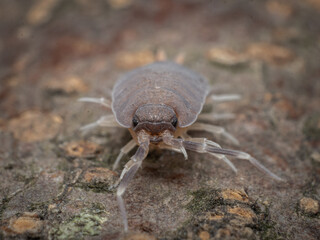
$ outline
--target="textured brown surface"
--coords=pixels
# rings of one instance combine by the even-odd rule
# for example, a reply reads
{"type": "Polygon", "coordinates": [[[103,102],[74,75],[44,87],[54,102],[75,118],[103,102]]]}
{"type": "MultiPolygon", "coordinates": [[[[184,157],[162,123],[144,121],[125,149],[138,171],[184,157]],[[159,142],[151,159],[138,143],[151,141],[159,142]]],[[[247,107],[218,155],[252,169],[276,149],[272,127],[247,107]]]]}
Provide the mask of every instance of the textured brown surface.
{"type": "MultiPolygon", "coordinates": [[[[319,211],[320,191],[320,160],[319,156],[320,134],[320,69],[319,65],[320,45],[319,0],[297,1],[228,1],[160,0],[156,1],[110,0],[97,1],[81,0],[42,0],[24,1],[2,0],[0,4],[0,213],[1,220],[0,238],[9,239],[46,238],[59,239],[202,239],[317,239],[320,235],[320,215],[319,211]],[[224,147],[242,150],[252,154],[271,170],[287,180],[283,183],[275,182],[245,161],[232,160],[240,171],[235,175],[226,165],[207,155],[190,153],[188,162],[179,154],[168,151],[157,151],[150,153],[124,196],[128,211],[131,234],[124,236],[114,191],[109,189],[118,177],[110,169],[120,149],[131,138],[125,130],[99,128],[83,136],[78,130],[80,126],[95,120],[105,113],[105,109],[96,105],[75,102],[78,97],[110,97],[113,84],[126,71],[153,61],[157,48],[163,48],[172,60],[180,51],[186,54],[185,65],[205,76],[219,93],[235,93],[243,95],[241,101],[214,105],[215,112],[234,112],[236,116],[235,120],[221,122],[242,144],[238,147],[230,145],[222,139],[215,139],[224,147]]],[[[195,136],[213,138],[210,134],[194,132],[195,136]]],[[[121,165],[128,161],[126,156],[121,165]]]]}

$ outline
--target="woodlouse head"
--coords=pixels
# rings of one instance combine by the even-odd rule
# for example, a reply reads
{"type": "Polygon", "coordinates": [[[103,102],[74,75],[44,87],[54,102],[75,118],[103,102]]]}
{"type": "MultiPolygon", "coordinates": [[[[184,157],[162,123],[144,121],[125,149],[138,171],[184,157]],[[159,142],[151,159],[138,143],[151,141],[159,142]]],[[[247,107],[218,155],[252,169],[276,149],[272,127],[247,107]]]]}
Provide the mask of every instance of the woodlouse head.
{"type": "Polygon", "coordinates": [[[173,109],[169,106],[160,104],[146,104],[139,107],[136,111],[132,119],[132,126],[133,130],[137,133],[142,130],[146,131],[150,136],[150,142],[155,143],[159,143],[162,139],[162,135],[164,131],[168,130],[173,133],[176,129],[178,121],[176,114],[173,109]]]}

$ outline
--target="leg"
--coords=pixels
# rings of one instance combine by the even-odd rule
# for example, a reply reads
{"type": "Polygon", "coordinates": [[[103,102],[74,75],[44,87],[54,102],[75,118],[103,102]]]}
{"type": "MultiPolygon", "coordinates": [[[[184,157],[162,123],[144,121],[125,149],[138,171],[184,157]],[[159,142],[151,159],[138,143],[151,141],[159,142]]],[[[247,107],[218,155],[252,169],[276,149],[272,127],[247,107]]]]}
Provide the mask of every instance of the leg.
{"type": "Polygon", "coordinates": [[[123,155],[128,154],[136,145],[136,143],[133,138],[132,140],[128,142],[125,146],[121,148],[120,152],[116,160],[113,165],[113,170],[117,169],[118,165],[120,161],[123,156],[123,155]]]}
{"type": "Polygon", "coordinates": [[[203,113],[198,116],[198,120],[212,121],[227,120],[232,119],[236,116],[234,114],[230,113],[224,113],[226,114],[220,113],[203,113]]]}
{"type": "Polygon", "coordinates": [[[176,147],[165,145],[159,145],[159,148],[169,150],[175,151],[183,154],[186,161],[188,158],[188,156],[186,151],[184,147],[182,146],[176,148],[176,147]]]}
{"type": "Polygon", "coordinates": [[[103,98],[95,98],[85,97],[83,98],[79,98],[78,101],[81,102],[86,102],[97,103],[104,106],[109,109],[111,109],[111,101],[107,99],[103,98]]]}
{"type": "MultiPolygon", "coordinates": [[[[169,150],[184,154],[181,149],[177,148],[175,148],[172,146],[167,145],[163,144],[161,144],[157,146],[161,149],[169,150]]],[[[186,156],[185,159],[187,159],[186,156]]]]}
{"type": "Polygon", "coordinates": [[[282,179],[270,171],[254,158],[248,154],[244,152],[233,150],[217,148],[217,147],[210,146],[210,142],[206,140],[203,140],[205,141],[201,144],[196,144],[193,142],[189,141],[185,141],[184,145],[186,149],[194,150],[194,151],[206,153],[213,153],[232,156],[236,158],[247,160],[256,167],[260,170],[266,173],[271,177],[279,181],[283,181],[282,179]]]}
{"type": "Polygon", "coordinates": [[[225,129],[221,127],[208,124],[202,123],[195,123],[189,127],[188,130],[188,131],[193,130],[201,131],[205,131],[209,132],[213,134],[217,134],[218,136],[222,136],[226,138],[236,145],[239,145],[239,143],[237,139],[227,132],[226,131],[225,129]]]}
{"type": "Polygon", "coordinates": [[[130,160],[125,166],[121,174],[120,178],[120,182],[117,189],[117,199],[119,206],[124,226],[125,231],[127,232],[128,230],[128,226],[127,215],[124,202],[122,196],[130,182],[139,168],[141,166],[142,162],[147,155],[149,150],[149,143],[150,141],[148,137],[145,133],[142,132],[137,138],[140,145],[134,156],[132,156],[130,160]]]}
{"type": "Polygon", "coordinates": [[[241,96],[237,94],[227,94],[217,95],[213,94],[209,96],[207,100],[215,102],[222,102],[231,101],[240,100],[241,98],[241,96]]]}
{"type": "MultiPolygon", "coordinates": [[[[256,167],[262,171],[266,173],[271,177],[279,181],[283,181],[282,179],[273,173],[265,167],[254,158],[248,154],[244,152],[233,150],[219,148],[221,147],[215,143],[204,138],[201,142],[192,141],[174,138],[170,133],[168,133],[163,137],[163,141],[167,144],[175,147],[176,146],[180,146],[182,145],[185,149],[198,152],[201,153],[205,153],[221,155],[227,155],[232,156],[236,158],[247,160],[256,167]]],[[[224,162],[228,163],[228,161],[224,162]]]]}
{"type": "MultiPolygon", "coordinates": [[[[224,161],[236,174],[238,170],[237,169],[234,165],[225,155],[221,155],[213,153],[208,153],[211,155],[215,157],[220,160],[224,161]]],[[[222,147],[218,144],[212,141],[208,140],[205,138],[189,138],[188,141],[196,142],[202,144],[204,143],[202,142],[206,142],[211,145],[216,147],[220,148],[222,147]]]]}
{"type": "Polygon", "coordinates": [[[91,123],[80,128],[80,130],[85,131],[89,130],[98,126],[105,127],[121,127],[116,121],[113,115],[107,115],[98,119],[96,122],[92,123],[91,123]]]}

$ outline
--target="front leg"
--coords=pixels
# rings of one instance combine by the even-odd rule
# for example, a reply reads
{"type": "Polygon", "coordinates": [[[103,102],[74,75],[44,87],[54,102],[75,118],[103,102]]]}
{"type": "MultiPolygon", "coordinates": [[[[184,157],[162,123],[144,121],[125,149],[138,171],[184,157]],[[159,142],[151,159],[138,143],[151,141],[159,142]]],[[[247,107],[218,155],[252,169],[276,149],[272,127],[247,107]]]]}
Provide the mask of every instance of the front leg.
{"type": "Polygon", "coordinates": [[[128,230],[128,224],[127,215],[124,202],[122,196],[125,193],[126,189],[133,178],[135,174],[141,165],[143,160],[145,159],[148,153],[149,149],[149,145],[150,141],[148,135],[143,132],[138,136],[139,145],[140,144],[134,156],[132,156],[130,160],[125,166],[121,174],[120,178],[120,182],[117,189],[117,199],[121,214],[124,226],[124,229],[126,233],[128,230]]]}
{"type": "Polygon", "coordinates": [[[120,152],[115,162],[114,161],[113,170],[116,170],[121,159],[125,154],[127,154],[137,145],[134,139],[133,139],[129,141],[125,146],[120,149],[120,152]]]}
{"type": "MultiPolygon", "coordinates": [[[[283,181],[283,180],[264,166],[258,161],[250,155],[247,153],[239,151],[221,148],[218,144],[208,140],[204,138],[196,140],[190,139],[192,140],[186,140],[174,138],[170,133],[168,133],[163,137],[163,141],[167,144],[176,147],[183,146],[185,149],[201,153],[206,153],[220,155],[226,155],[235,157],[235,158],[247,160],[256,167],[260,170],[266,173],[271,177],[279,181],[283,181]]],[[[228,161],[224,161],[228,164],[229,164],[228,161]]]]}

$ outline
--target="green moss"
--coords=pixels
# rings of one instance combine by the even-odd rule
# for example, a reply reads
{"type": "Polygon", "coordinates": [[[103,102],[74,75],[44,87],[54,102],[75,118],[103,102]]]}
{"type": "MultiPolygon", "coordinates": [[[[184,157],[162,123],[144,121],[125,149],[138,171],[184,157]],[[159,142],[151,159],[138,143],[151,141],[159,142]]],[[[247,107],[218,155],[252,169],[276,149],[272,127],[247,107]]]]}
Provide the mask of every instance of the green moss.
{"type": "Polygon", "coordinates": [[[108,193],[113,192],[110,189],[111,186],[108,183],[104,182],[92,182],[88,183],[78,183],[74,186],[83,189],[86,191],[92,191],[96,193],[108,193]]]}
{"type": "Polygon", "coordinates": [[[193,195],[193,199],[188,203],[186,207],[192,214],[191,218],[186,220],[182,226],[176,231],[172,235],[171,239],[187,239],[191,233],[193,239],[200,239],[198,236],[201,231],[207,231],[211,236],[215,236],[218,230],[227,228],[234,237],[238,239],[256,239],[256,238],[264,240],[275,239],[286,239],[285,235],[279,232],[276,228],[277,224],[271,220],[268,207],[261,203],[247,203],[236,201],[224,200],[221,196],[221,190],[217,189],[201,189],[191,193],[193,195]],[[243,207],[244,209],[251,208],[257,216],[250,225],[244,221],[243,224],[240,218],[229,213],[228,210],[229,207],[243,207]],[[206,213],[221,215],[224,217],[218,220],[212,220],[207,217],[206,213]],[[245,231],[247,227],[251,228],[254,234],[252,234],[245,231]]]}
{"type": "Polygon", "coordinates": [[[57,229],[53,229],[50,235],[55,239],[83,239],[87,236],[95,236],[100,234],[102,227],[101,225],[107,220],[106,213],[103,209],[103,207],[98,205],[91,209],[85,209],[79,214],[66,221],[62,222],[57,229]]]}
{"type": "Polygon", "coordinates": [[[262,222],[258,224],[260,229],[259,234],[262,240],[267,240],[280,239],[284,239],[280,237],[275,230],[275,223],[271,221],[266,221],[268,222],[262,222]]]}
{"type": "Polygon", "coordinates": [[[43,217],[47,215],[47,213],[48,207],[50,203],[48,202],[34,202],[30,204],[29,204],[27,208],[28,208],[28,211],[32,212],[37,211],[35,212],[41,213],[39,214],[43,217]]]}
{"type": "Polygon", "coordinates": [[[60,159],[60,160],[57,167],[58,170],[69,172],[70,170],[70,165],[68,161],[64,159],[60,159]]]}
{"type": "Polygon", "coordinates": [[[37,178],[38,177],[33,176],[29,176],[19,173],[18,173],[14,176],[14,180],[19,181],[17,182],[22,182],[26,185],[31,185],[36,182],[37,178]]]}
{"type": "Polygon", "coordinates": [[[9,201],[10,201],[10,199],[6,197],[4,197],[1,202],[0,207],[0,220],[2,220],[2,217],[3,213],[5,210],[9,201]]]}
{"type": "Polygon", "coordinates": [[[286,238],[283,233],[278,232],[276,228],[276,222],[272,221],[270,218],[270,214],[269,207],[264,204],[255,202],[251,207],[251,208],[255,213],[258,217],[258,221],[253,225],[251,227],[256,233],[260,238],[258,239],[267,240],[277,240],[286,239],[286,238]]]}
{"type": "Polygon", "coordinates": [[[201,189],[191,193],[193,196],[193,198],[190,203],[186,206],[188,210],[195,214],[202,212],[208,211],[218,205],[221,205],[224,201],[221,199],[217,190],[209,190],[201,189]]]}
{"type": "Polygon", "coordinates": [[[302,189],[303,189],[303,196],[305,197],[309,197],[317,200],[320,201],[320,199],[318,195],[318,192],[320,180],[320,176],[319,176],[316,174],[314,174],[312,178],[304,185],[302,189]]]}
{"type": "Polygon", "coordinates": [[[303,131],[307,139],[307,140],[314,141],[319,141],[320,139],[320,126],[319,128],[320,122],[320,115],[319,113],[315,113],[307,118],[304,124],[303,131]]]}

